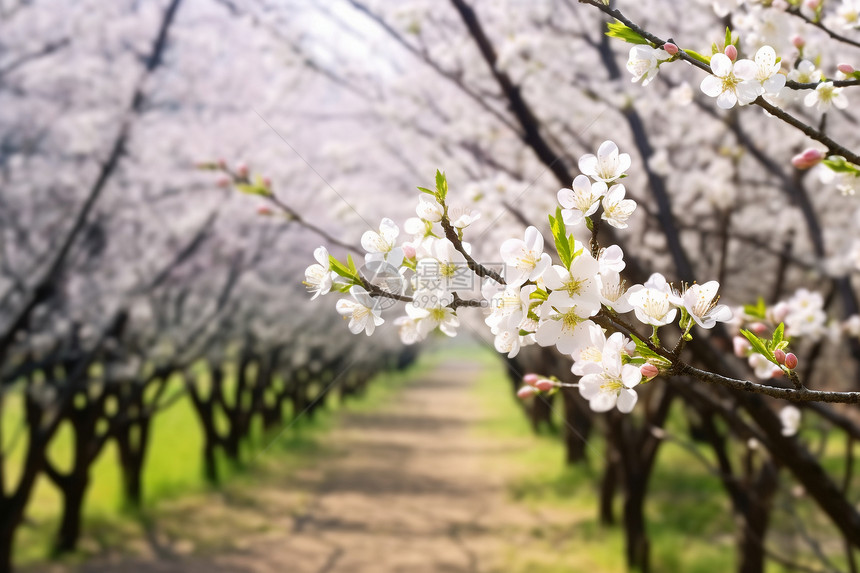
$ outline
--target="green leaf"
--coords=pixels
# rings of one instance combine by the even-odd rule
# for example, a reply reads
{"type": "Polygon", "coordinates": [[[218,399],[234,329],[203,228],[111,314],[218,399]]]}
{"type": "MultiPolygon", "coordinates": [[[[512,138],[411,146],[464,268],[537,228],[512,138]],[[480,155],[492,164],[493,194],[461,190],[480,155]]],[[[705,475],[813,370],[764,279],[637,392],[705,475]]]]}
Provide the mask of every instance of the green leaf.
{"type": "Polygon", "coordinates": [[[745,305],[743,308],[745,314],[751,317],[759,319],[765,319],[766,309],[766,305],[763,298],[759,297],[756,305],[745,305]]]}
{"type": "Polygon", "coordinates": [[[448,189],[448,185],[446,177],[444,173],[438,170],[436,172],[436,181],[437,197],[441,203],[445,201],[447,196],[448,189]]]}
{"type": "Polygon", "coordinates": [[[251,184],[239,183],[241,184],[236,184],[236,188],[241,192],[246,194],[267,197],[271,196],[271,191],[267,187],[255,184],[251,184]]]}
{"type": "Polygon", "coordinates": [[[728,46],[733,43],[732,42],[732,35],[731,31],[729,27],[726,27],[726,31],[725,35],[724,46],[728,46]]]}
{"type": "Polygon", "coordinates": [[[333,271],[337,274],[345,278],[349,279],[353,281],[358,281],[357,273],[353,273],[350,269],[331,255],[329,255],[329,259],[332,272],[333,271]]]}
{"type": "Polygon", "coordinates": [[[541,289],[537,289],[529,295],[529,300],[539,300],[544,301],[548,299],[548,295],[547,291],[541,289]]]}
{"type": "Polygon", "coordinates": [[[555,217],[549,215],[549,220],[556,248],[562,263],[565,268],[569,268],[573,257],[571,246],[569,242],[560,207],[557,207],[555,217]]]}
{"type": "Polygon", "coordinates": [[[429,194],[435,196],[436,194],[436,192],[432,190],[422,187],[418,186],[420,187],[417,187],[421,192],[429,194]]]}
{"type": "Polygon", "coordinates": [[[834,155],[829,157],[822,161],[822,163],[835,172],[840,173],[850,173],[860,177],[860,168],[857,166],[849,162],[843,157],[834,155]]]}
{"type": "Polygon", "coordinates": [[[355,264],[351,254],[348,254],[347,257],[348,266],[349,270],[354,276],[358,276],[358,271],[355,264]]]}
{"type": "Polygon", "coordinates": [[[747,339],[756,353],[760,354],[775,364],[779,365],[774,356],[772,350],[768,346],[769,341],[765,341],[749,330],[742,329],[741,332],[747,339]]]}
{"type": "Polygon", "coordinates": [[[670,361],[654,351],[642,340],[635,335],[631,335],[631,338],[636,345],[636,354],[644,358],[646,361],[667,366],[671,365],[670,361]]]}
{"type": "Polygon", "coordinates": [[[773,332],[771,344],[771,348],[775,349],[784,339],[784,323],[780,323],[773,332]]]}
{"type": "Polygon", "coordinates": [[[685,49],[683,50],[686,54],[692,58],[701,62],[709,66],[710,66],[710,59],[692,50],[685,49]]]}
{"type": "Polygon", "coordinates": [[[638,33],[619,21],[608,23],[606,35],[610,37],[617,38],[629,43],[636,44],[649,44],[649,42],[638,33]]]}

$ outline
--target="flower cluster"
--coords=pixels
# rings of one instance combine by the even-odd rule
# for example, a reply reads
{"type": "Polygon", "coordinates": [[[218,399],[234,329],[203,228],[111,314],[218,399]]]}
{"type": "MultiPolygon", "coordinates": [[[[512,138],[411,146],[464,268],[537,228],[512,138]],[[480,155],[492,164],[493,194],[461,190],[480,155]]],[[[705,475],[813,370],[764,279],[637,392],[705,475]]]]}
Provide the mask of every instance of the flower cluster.
{"type": "MultiPolygon", "coordinates": [[[[378,229],[365,232],[361,239],[365,263],[359,270],[350,256],[343,264],[321,247],[314,252],[317,262],[306,269],[305,282],[314,299],[334,289],[351,295],[337,302],[337,311],[349,321],[350,332],[372,334],[384,321],[382,312],[399,301],[406,302],[405,315],[394,320],[404,344],[419,342],[436,330],[454,337],[460,324],[459,308],[484,307],[484,322],[494,337],[495,350],[513,357],[526,345],[553,347],[572,360],[572,373],[581,378],[576,386],[595,412],[617,408],[624,413],[632,410],[638,398],[634,388],[667,368],[671,362],[659,352],[658,328],[678,321],[684,343],[695,325],[708,329],[733,317],[728,307],[718,303],[718,284],[713,281],[676,288],[657,272],[644,283],[628,287],[621,275],[625,267],[624,253],[617,244],[602,248],[597,242],[598,225],[604,223],[623,230],[637,207],[622,185],[632,160],[611,141],[604,141],[595,154],[584,155],[579,161],[580,175],[557,195],[559,205],[549,219],[556,260],[549,254],[542,232],[530,225],[521,236],[508,238],[499,245],[499,272],[474,261],[471,246],[464,241],[464,230],[481,217],[475,210],[448,205],[448,180],[438,171],[435,189],[421,188],[415,215],[400,228],[390,219],[383,219],[378,229]],[[629,312],[651,332],[647,342],[633,335],[635,326],[623,333],[608,331],[629,312]],[[480,289],[467,279],[481,277],[480,289]]],[[[536,381],[522,395],[557,389],[556,382],[536,381]]]]}
{"type": "Polygon", "coordinates": [[[783,376],[786,371],[783,366],[791,370],[796,366],[796,357],[792,359],[792,354],[783,352],[789,340],[806,340],[814,343],[824,339],[837,340],[844,334],[850,337],[860,337],[860,316],[855,315],[840,323],[834,320],[829,320],[824,309],[824,299],[820,293],[802,288],[794,292],[791,296],[768,307],[761,298],[756,305],[748,305],[736,309],[731,325],[735,328],[736,333],[733,339],[734,352],[738,357],[746,358],[758,378],[767,379],[783,376]],[[755,347],[755,339],[776,331],[780,331],[780,337],[784,336],[785,344],[781,346],[763,350],[755,347]]]}

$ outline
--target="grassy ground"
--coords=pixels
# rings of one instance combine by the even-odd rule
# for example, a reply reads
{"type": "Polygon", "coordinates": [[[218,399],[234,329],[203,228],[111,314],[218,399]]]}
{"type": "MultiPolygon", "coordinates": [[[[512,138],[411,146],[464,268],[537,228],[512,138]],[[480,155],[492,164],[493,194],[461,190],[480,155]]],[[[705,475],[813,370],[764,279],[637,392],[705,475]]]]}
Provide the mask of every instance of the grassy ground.
{"type": "MultiPolygon", "coordinates": [[[[534,435],[519,403],[511,396],[503,365],[487,356],[487,369],[475,389],[488,414],[478,431],[485,435],[526,440],[529,447],[510,452],[508,468],[493,468],[497,471],[514,471],[509,481],[509,497],[529,505],[536,512],[565,511],[571,516],[567,524],[561,526],[556,522],[534,530],[533,535],[546,551],[538,552],[510,548],[509,573],[558,573],[583,570],[596,571],[624,571],[624,542],[620,527],[602,528],[598,520],[597,492],[605,446],[597,431],[589,441],[590,464],[564,465],[562,445],[557,434],[534,435]]],[[[727,498],[719,479],[681,445],[666,441],[661,447],[651,481],[646,509],[654,570],[696,572],[732,571],[736,567],[734,542],[735,526],[727,498]]],[[[781,509],[776,513],[768,544],[784,556],[819,567],[810,547],[797,540],[796,527],[781,509]]],[[[794,497],[789,490],[791,480],[783,472],[782,489],[777,496],[777,507],[791,506],[816,536],[828,540],[827,531],[831,528],[806,496],[794,497]]],[[[841,474],[844,463],[844,447],[835,436],[828,445],[824,464],[837,476],[841,474]]],[[[836,567],[846,567],[841,541],[834,533],[823,548],[836,567]]],[[[684,418],[676,408],[667,426],[681,437],[687,435],[684,418]]],[[[769,573],[789,570],[772,563],[768,567],[769,573]]],[[[701,454],[713,463],[713,459],[706,447],[699,447],[701,454]]],[[[622,507],[618,498],[615,509],[616,518],[620,518],[622,507]]],[[[559,415],[562,407],[559,399],[554,407],[559,415]]]]}
{"type": "MultiPolygon", "coordinates": [[[[522,540],[504,547],[505,573],[567,573],[573,571],[624,572],[624,541],[619,527],[602,528],[597,519],[597,483],[602,465],[604,444],[596,431],[589,444],[590,465],[565,466],[559,436],[549,434],[534,436],[518,402],[513,399],[504,366],[491,350],[466,344],[447,343],[404,373],[382,375],[372,382],[365,396],[339,407],[336,398],[313,420],[304,420],[277,436],[257,436],[246,453],[247,468],[234,471],[218,495],[230,499],[230,503],[260,503],[251,499],[270,474],[281,484],[286,471],[298,471],[312,463],[326,464],[332,445],[324,438],[343,412],[377,412],[407,380],[419,376],[442,361],[465,358],[482,363],[472,393],[483,409],[474,437],[492,441],[505,451],[486,470],[504,478],[508,500],[540,517],[535,526],[519,527],[504,537],[522,540]]],[[[140,515],[123,512],[113,446],[103,452],[94,469],[94,482],[87,498],[82,552],[68,559],[75,562],[106,553],[140,553],[141,540],[149,538],[149,547],[159,544],[152,531],[176,540],[189,525],[179,517],[213,498],[202,478],[201,438],[193,410],[184,398],[155,419],[145,478],[145,509],[140,515]]],[[[734,570],[734,523],[721,484],[692,454],[674,443],[663,444],[651,482],[647,512],[655,571],[713,572],[734,570]]],[[[31,563],[45,560],[57,522],[58,494],[45,479],[40,483],[18,541],[18,562],[31,563]]],[[[768,543],[790,556],[792,551],[809,564],[809,551],[794,534],[783,510],[778,514],[768,543]]],[[[777,503],[788,503],[818,537],[828,539],[822,520],[807,497],[792,497],[789,491],[781,491],[777,503]]],[[[235,536],[235,514],[211,534],[210,541],[197,536],[195,551],[223,549],[224,536],[235,536]]],[[[827,441],[825,464],[835,475],[840,475],[843,444],[827,441]]],[[[833,535],[822,550],[835,556],[834,566],[844,565],[840,540],[833,535]]],[[[14,402],[4,411],[4,440],[10,440],[16,424],[14,402]]],[[[686,436],[686,422],[678,410],[670,418],[669,429],[686,436]]],[[[52,454],[61,458],[71,437],[66,429],[56,440],[52,454]]],[[[259,520],[244,524],[245,529],[273,527],[261,511],[259,520]]],[[[814,429],[806,428],[810,441],[816,438],[814,429]]],[[[771,564],[769,573],[785,570],[771,564]]],[[[618,518],[621,514],[620,498],[615,507],[618,518]]],[[[791,487],[784,478],[783,490],[791,487]]],[[[700,453],[709,459],[706,447],[700,453]]]]}
{"type": "MultiPolygon", "coordinates": [[[[64,559],[74,562],[108,551],[120,550],[129,539],[139,539],[145,532],[152,511],[163,501],[211,489],[203,479],[202,436],[197,418],[190,401],[184,396],[154,417],[143,477],[144,505],[142,512],[132,512],[123,507],[121,476],[115,447],[111,441],[100,454],[92,469],[92,482],[85,501],[83,535],[80,553],[64,559]]],[[[274,456],[281,463],[291,463],[318,449],[317,438],[330,428],[339,412],[360,411],[378,407],[405,381],[431,366],[434,358],[427,358],[403,372],[381,374],[374,379],[363,396],[351,398],[344,404],[339,403],[337,392],[329,398],[325,409],[318,411],[314,418],[303,417],[299,422],[274,435],[264,435],[257,430],[244,451],[245,465],[237,469],[222,460],[219,467],[228,482],[240,482],[250,474],[247,470],[274,456]]],[[[16,563],[23,564],[44,561],[50,554],[51,543],[58,524],[61,501],[59,492],[46,477],[41,476],[33,493],[24,526],[20,528],[16,541],[16,563]]],[[[21,418],[21,397],[13,392],[6,397],[2,416],[4,449],[7,453],[6,466],[13,484],[26,448],[26,435],[18,434],[21,418]]],[[[60,428],[50,447],[50,456],[61,471],[71,464],[70,447],[73,436],[71,427],[60,428]]],[[[182,392],[182,380],[171,380],[168,392],[182,392]]]]}

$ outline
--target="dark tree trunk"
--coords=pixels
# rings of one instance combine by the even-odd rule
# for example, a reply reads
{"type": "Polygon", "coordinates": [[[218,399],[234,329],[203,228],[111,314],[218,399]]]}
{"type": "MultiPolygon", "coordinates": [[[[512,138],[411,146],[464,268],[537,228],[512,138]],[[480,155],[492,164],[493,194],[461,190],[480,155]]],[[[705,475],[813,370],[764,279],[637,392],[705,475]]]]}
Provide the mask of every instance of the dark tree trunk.
{"type": "Polygon", "coordinates": [[[619,464],[617,449],[608,441],[605,466],[600,488],[599,513],[599,518],[601,525],[608,526],[615,525],[614,500],[618,490],[619,464]]]}
{"type": "Polygon", "coordinates": [[[184,378],[186,387],[200,422],[203,434],[203,470],[206,481],[214,485],[219,484],[216,450],[221,441],[215,427],[214,414],[214,405],[216,393],[216,379],[213,371],[212,387],[209,394],[206,398],[202,396],[196,380],[190,373],[186,372],[184,378]]]}
{"type": "Polygon", "coordinates": [[[589,408],[583,404],[583,400],[575,389],[565,388],[561,393],[563,399],[565,423],[563,428],[566,459],[567,464],[579,463],[587,460],[588,439],[592,428],[592,418],[589,408]]]}
{"type": "Polygon", "coordinates": [[[636,480],[633,475],[634,479],[628,480],[624,504],[623,524],[625,529],[627,563],[631,571],[637,571],[643,573],[650,573],[650,542],[647,535],[644,508],[646,489],[642,480],[636,480]]]}
{"type": "Polygon", "coordinates": [[[85,495],[90,482],[88,468],[84,475],[69,476],[66,485],[62,490],[63,498],[63,508],[61,520],[54,547],[55,554],[71,553],[75,551],[80,538],[83,506],[85,495]]]}

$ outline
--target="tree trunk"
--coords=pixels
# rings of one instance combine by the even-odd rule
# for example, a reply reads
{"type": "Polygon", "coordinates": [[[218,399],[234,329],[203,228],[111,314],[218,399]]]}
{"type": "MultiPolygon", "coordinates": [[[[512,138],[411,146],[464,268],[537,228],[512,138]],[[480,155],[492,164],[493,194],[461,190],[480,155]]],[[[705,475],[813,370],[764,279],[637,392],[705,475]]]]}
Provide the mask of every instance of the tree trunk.
{"type": "Polygon", "coordinates": [[[650,543],[647,535],[644,511],[645,494],[646,490],[641,481],[635,478],[642,476],[627,476],[634,479],[628,479],[627,488],[624,505],[624,513],[623,520],[626,542],[626,553],[629,570],[644,573],[650,573],[650,543]]]}
{"type": "Polygon", "coordinates": [[[569,388],[564,388],[561,393],[563,401],[565,423],[563,428],[566,460],[567,464],[572,464],[587,461],[587,454],[588,440],[592,427],[592,419],[587,407],[583,408],[576,390],[569,388]]]}
{"type": "Polygon", "coordinates": [[[85,495],[90,482],[87,470],[83,476],[69,476],[63,491],[63,508],[60,526],[57,535],[54,546],[54,553],[58,555],[75,551],[81,534],[82,512],[85,495]]]}
{"type": "Polygon", "coordinates": [[[615,517],[613,504],[618,488],[619,463],[617,459],[617,452],[611,443],[607,443],[607,453],[605,467],[603,477],[601,481],[599,507],[599,519],[602,526],[613,526],[615,523],[615,517]]]}

